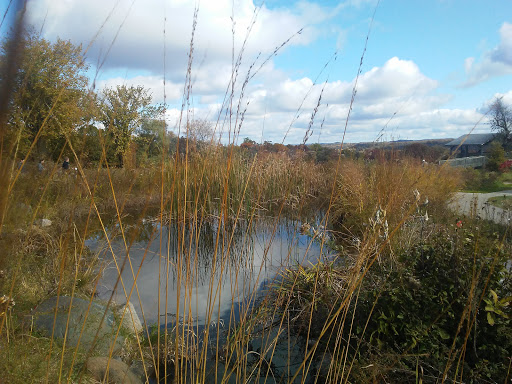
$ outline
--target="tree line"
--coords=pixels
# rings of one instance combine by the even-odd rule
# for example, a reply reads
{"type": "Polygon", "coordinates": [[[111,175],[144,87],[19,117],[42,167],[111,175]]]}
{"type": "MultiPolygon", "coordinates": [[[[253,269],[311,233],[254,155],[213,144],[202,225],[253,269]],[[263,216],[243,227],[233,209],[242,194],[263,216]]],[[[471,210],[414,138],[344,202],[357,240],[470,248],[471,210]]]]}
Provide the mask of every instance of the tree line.
{"type": "MultiPolygon", "coordinates": [[[[38,33],[29,30],[24,33],[22,38],[15,41],[7,37],[0,44],[0,67],[7,65],[7,53],[14,44],[21,56],[14,80],[14,90],[10,93],[7,123],[7,138],[13,159],[33,159],[48,158],[56,161],[64,155],[73,156],[73,150],[85,164],[101,162],[103,158],[111,166],[123,167],[127,158],[141,165],[154,161],[162,155],[165,147],[169,153],[175,153],[179,148],[179,138],[167,129],[164,117],[165,105],[154,103],[150,91],[142,86],[115,85],[95,93],[87,75],[89,69],[82,46],[61,39],[51,42],[41,37],[38,33]]],[[[324,162],[337,157],[335,150],[318,144],[293,146],[266,142],[259,144],[247,137],[239,147],[252,152],[261,151],[294,154],[298,152],[309,152],[309,156],[317,162],[324,162]]],[[[512,111],[499,97],[491,106],[489,117],[491,129],[495,131],[506,149],[512,147],[512,111]]],[[[196,120],[189,123],[186,129],[187,137],[193,139],[196,148],[206,144],[212,139],[214,131],[211,124],[205,120],[196,120]]],[[[411,148],[412,152],[417,153],[419,148],[411,148]]],[[[6,80],[0,75],[1,83],[6,80]]]]}
{"type": "MultiPolygon", "coordinates": [[[[9,96],[6,142],[10,143],[9,149],[13,159],[23,159],[36,160],[46,158],[56,161],[66,155],[71,156],[75,152],[84,163],[98,162],[104,159],[111,166],[123,167],[127,156],[136,157],[138,163],[144,163],[161,155],[164,147],[176,149],[178,138],[167,130],[164,118],[164,105],[154,103],[150,90],[142,86],[115,85],[96,92],[92,89],[88,75],[89,69],[82,46],[60,39],[52,43],[33,31],[26,31],[21,39],[15,40],[5,37],[0,46],[0,70],[8,64],[8,51],[14,47],[20,55],[14,81],[14,86],[9,96]]],[[[207,136],[212,134],[211,125],[205,120],[196,120],[188,124],[188,137],[200,141],[206,141],[207,136]]],[[[0,82],[6,81],[0,74],[0,82]]]]}

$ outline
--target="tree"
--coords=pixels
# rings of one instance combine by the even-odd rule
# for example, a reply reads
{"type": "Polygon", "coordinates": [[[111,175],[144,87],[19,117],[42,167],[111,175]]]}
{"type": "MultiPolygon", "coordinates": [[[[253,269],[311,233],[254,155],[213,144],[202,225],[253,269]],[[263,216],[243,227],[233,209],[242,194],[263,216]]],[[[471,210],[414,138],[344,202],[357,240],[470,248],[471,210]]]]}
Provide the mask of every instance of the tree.
{"type": "MultiPolygon", "coordinates": [[[[160,119],[148,119],[143,121],[140,127],[136,130],[136,134],[134,138],[134,141],[137,146],[136,152],[137,162],[139,166],[157,158],[161,155],[164,148],[164,139],[166,130],[164,121],[160,119]]],[[[168,132],[169,137],[175,136],[172,132],[168,132]]],[[[168,141],[165,145],[169,145],[168,141]]]]}
{"type": "Polygon", "coordinates": [[[487,168],[493,171],[498,171],[501,164],[505,162],[506,158],[505,156],[505,152],[502,145],[499,142],[495,141],[491,143],[489,153],[487,164],[487,168]]]}
{"type": "Polygon", "coordinates": [[[200,142],[202,143],[206,143],[211,141],[214,134],[214,130],[212,126],[211,122],[205,119],[196,119],[191,121],[188,125],[188,137],[194,141],[200,142]]]}
{"type": "Polygon", "coordinates": [[[30,147],[35,142],[33,152],[35,156],[40,157],[45,154],[49,154],[56,160],[66,142],[66,134],[73,134],[79,126],[84,124],[90,105],[91,98],[88,89],[88,80],[85,74],[87,67],[81,46],[75,46],[69,41],[58,39],[54,43],[42,38],[37,34],[28,30],[20,41],[14,42],[7,38],[2,42],[0,50],[0,65],[4,65],[9,44],[18,44],[21,52],[20,64],[16,73],[14,89],[9,100],[8,130],[15,147],[14,155],[23,157],[27,155],[30,147]]]}
{"type": "Polygon", "coordinates": [[[88,165],[92,163],[97,163],[101,160],[102,154],[101,137],[101,133],[99,129],[95,126],[91,124],[82,126],[78,129],[76,137],[73,144],[78,151],[78,155],[82,164],[88,165]]]}
{"type": "Polygon", "coordinates": [[[313,159],[317,162],[319,163],[323,163],[329,161],[334,156],[335,152],[334,148],[327,147],[317,143],[309,145],[309,148],[312,152],[313,159]]]}
{"type": "Polygon", "coordinates": [[[426,160],[428,162],[436,162],[442,156],[446,149],[439,145],[432,146],[421,143],[412,143],[404,147],[404,151],[405,155],[418,159],[422,160],[426,160]]]}
{"type": "Polygon", "coordinates": [[[491,129],[498,132],[498,137],[501,141],[506,149],[510,148],[512,141],[512,111],[509,106],[503,103],[502,98],[496,98],[494,102],[490,105],[490,121],[491,129]]]}
{"type": "Polygon", "coordinates": [[[152,98],[147,89],[142,86],[133,86],[119,85],[114,88],[108,88],[103,91],[99,108],[100,110],[100,120],[103,124],[105,128],[107,143],[106,142],[107,157],[107,161],[120,167],[123,167],[124,161],[123,157],[128,149],[134,132],[144,121],[155,118],[163,113],[163,106],[151,106],[152,98]]]}

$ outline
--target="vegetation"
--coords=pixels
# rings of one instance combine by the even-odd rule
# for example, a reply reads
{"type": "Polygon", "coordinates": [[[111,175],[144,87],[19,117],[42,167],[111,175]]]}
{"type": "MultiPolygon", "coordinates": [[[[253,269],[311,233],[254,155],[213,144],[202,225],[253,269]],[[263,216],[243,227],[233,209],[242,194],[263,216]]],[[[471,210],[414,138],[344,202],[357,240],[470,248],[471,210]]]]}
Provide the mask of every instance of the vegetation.
{"type": "MultiPolygon", "coordinates": [[[[215,124],[186,117],[176,136],[168,132],[162,119],[163,107],[153,105],[148,88],[119,86],[95,95],[87,89],[82,49],[62,40],[52,44],[33,33],[4,41],[1,63],[5,69],[13,59],[9,46],[26,47],[15,66],[18,74],[10,90],[4,74],[0,85],[9,97],[5,115],[1,115],[0,195],[0,294],[0,371],[5,382],[94,382],[108,377],[92,378],[86,367],[90,357],[99,353],[95,347],[71,346],[65,342],[71,321],[69,308],[64,339],[54,335],[58,306],[54,315],[52,332],[44,332],[33,322],[38,307],[45,299],[66,296],[97,303],[98,286],[114,284],[123,300],[140,306],[142,331],[128,332],[124,320],[135,316],[129,305],[120,304],[121,314],[110,322],[105,308],[102,321],[113,328],[107,359],[120,358],[147,381],[180,382],[359,382],[501,382],[510,380],[512,343],[511,310],[512,283],[510,265],[512,241],[508,228],[472,217],[458,218],[446,208],[451,195],[462,187],[480,189],[504,183],[507,173],[454,169],[434,163],[443,150],[420,146],[343,152],[317,144],[286,145],[267,142],[259,144],[247,137],[239,146],[237,132],[231,132],[232,142],[219,144],[215,124]],[[262,271],[272,268],[271,244],[284,222],[287,231],[308,239],[302,262],[291,261],[293,249],[283,250],[282,267],[271,281],[261,281],[262,271]],[[150,323],[139,289],[140,279],[158,280],[156,324],[150,323]],[[260,265],[250,251],[260,245],[254,234],[264,224],[269,228],[260,265]],[[152,256],[158,260],[158,275],[140,277],[143,265],[152,256]],[[170,285],[175,288],[176,312],[167,309],[170,285]],[[102,282],[102,270],[114,270],[115,282],[102,282]],[[230,307],[221,313],[221,294],[230,294],[230,307]],[[62,170],[61,159],[69,153],[73,169],[62,170]],[[103,238],[108,252],[87,245],[103,238]],[[140,259],[129,257],[140,244],[145,249],[140,259]],[[317,248],[318,257],[307,262],[307,251],[317,248]],[[45,169],[38,169],[35,164],[39,158],[47,158],[45,169]],[[207,287],[200,298],[198,287],[207,287]],[[156,252],[149,245],[159,243],[156,252]]],[[[113,308],[116,297],[113,292],[102,305],[113,308]]]]}
{"type": "Polygon", "coordinates": [[[495,142],[491,143],[488,157],[486,167],[491,171],[499,171],[501,166],[506,160],[505,156],[505,152],[501,144],[495,141],[495,142]]]}
{"type": "Polygon", "coordinates": [[[119,85],[114,88],[108,88],[103,90],[99,108],[100,112],[99,121],[104,125],[105,129],[107,153],[107,160],[110,164],[123,167],[123,160],[128,148],[135,130],[145,121],[159,117],[163,111],[163,107],[155,107],[151,105],[152,99],[147,90],[140,86],[136,87],[132,86],[119,85]]]}
{"type": "Polygon", "coordinates": [[[490,204],[506,210],[512,210],[512,196],[502,195],[504,196],[501,196],[491,197],[488,201],[490,204]]]}
{"type": "MultiPolygon", "coordinates": [[[[91,100],[88,90],[88,80],[85,74],[87,67],[81,47],[60,39],[52,43],[40,37],[34,32],[26,32],[22,39],[16,42],[21,56],[9,102],[9,113],[7,117],[8,128],[7,133],[15,144],[14,157],[25,158],[29,155],[34,159],[45,157],[57,159],[66,141],[65,137],[86,122],[89,116],[91,100]]],[[[9,40],[3,40],[0,54],[0,66],[6,66],[8,44],[15,44],[9,40]]]]}
{"type": "Polygon", "coordinates": [[[511,189],[510,180],[511,176],[511,172],[498,172],[468,168],[463,170],[463,178],[465,182],[464,191],[468,192],[485,193],[497,192],[511,189]]]}

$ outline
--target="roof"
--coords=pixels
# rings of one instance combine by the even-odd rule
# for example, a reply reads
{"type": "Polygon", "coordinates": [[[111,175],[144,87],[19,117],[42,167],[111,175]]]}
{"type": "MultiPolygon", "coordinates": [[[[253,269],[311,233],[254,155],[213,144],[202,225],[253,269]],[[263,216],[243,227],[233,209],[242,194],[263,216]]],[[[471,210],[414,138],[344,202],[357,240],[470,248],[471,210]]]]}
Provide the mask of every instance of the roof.
{"type": "Polygon", "coordinates": [[[496,134],[492,133],[486,133],[482,134],[470,134],[464,135],[445,144],[446,146],[450,146],[469,145],[484,145],[490,142],[495,138],[496,134]]]}

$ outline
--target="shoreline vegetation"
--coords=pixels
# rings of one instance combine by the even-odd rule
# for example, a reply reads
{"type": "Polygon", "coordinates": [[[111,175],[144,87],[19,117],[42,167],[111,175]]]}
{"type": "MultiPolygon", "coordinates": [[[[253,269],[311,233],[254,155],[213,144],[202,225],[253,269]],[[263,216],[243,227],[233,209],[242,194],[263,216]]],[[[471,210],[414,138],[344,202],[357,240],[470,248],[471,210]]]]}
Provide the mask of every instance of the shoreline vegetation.
{"type": "MultiPolygon", "coordinates": [[[[310,383],[439,382],[504,383],[512,377],[512,284],[510,227],[487,222],[474,215],[461,217],[447,208],[451,196],[461,188],[483,188],[488,178],[509,180],[510,170],[492,174],[485,171],[466,171],[436,164],[445,149],[418,144],[400,149],[338,150],[317,144],[307,144],[315,113],[301,145],[287,145],[238,138],[245,111],[233,90],[225,96],[233,121],[229,144],[220,144],[217,135],[223,124],[195,120],[187,114],[190,95],[185,95],[181,136],[170,134],[160,116],[165,107],[152,104],[149,91],[140,87],[115,87],[96,95],[89,87],[83,50],[67,41],[49,42],[32,31],[21,31],[21,23],[3,43],[0,58],[2,74],[0,193],[0,383],[56,382],[203,383],[310,383]],[[290,253],[272,281],[253,287],[247,297],[240,297],[239,279],[249,261],[238,255],[237,240],[247,241],[262,219],[269,221],[274,234],[281,219],[301,224],[292,230],[308,236],[310,242],[336,256],[304,264],[291,262],[290,253]],[[176,257],[160,251],[158,281],[158,305],[168,303],[168,285],[176,286],[177,311],[157,313],[157,324],[148,323],[144,314],[138,284],[124,284],[123,270],[136,282],[151,242],[166,224],[175,231],[176,257]],[[108,266],[117,270],[116,289],[124,294],[124,302],[97,299],[97,291],[106,262],[102,255],[87,246],[89,239],[103,238],[112,258],[108,266]],[[191,315],[197,303],[198,269],[205,269],[207,293],[204,326],[191,315]],[[220,293],[226,286],[233,298],[228,318],[219,318],[220,293]],[[131,263],[130,250],[142,237],[147,247],[140,264],[131,263]],[[211,252],[205,266],[200,263],[196,249],[206,241],[211,252]],[[111,251],[114,240],[123,245],[122,253],[111,251]],[[69,170],[60,166],[69,157],[69,170]]],[[[251,77],[251,68],[242,83],[230,84],[243,90],[251,77]]],[[[265,257],[271,245],[265,243],[265,257]]]]}

